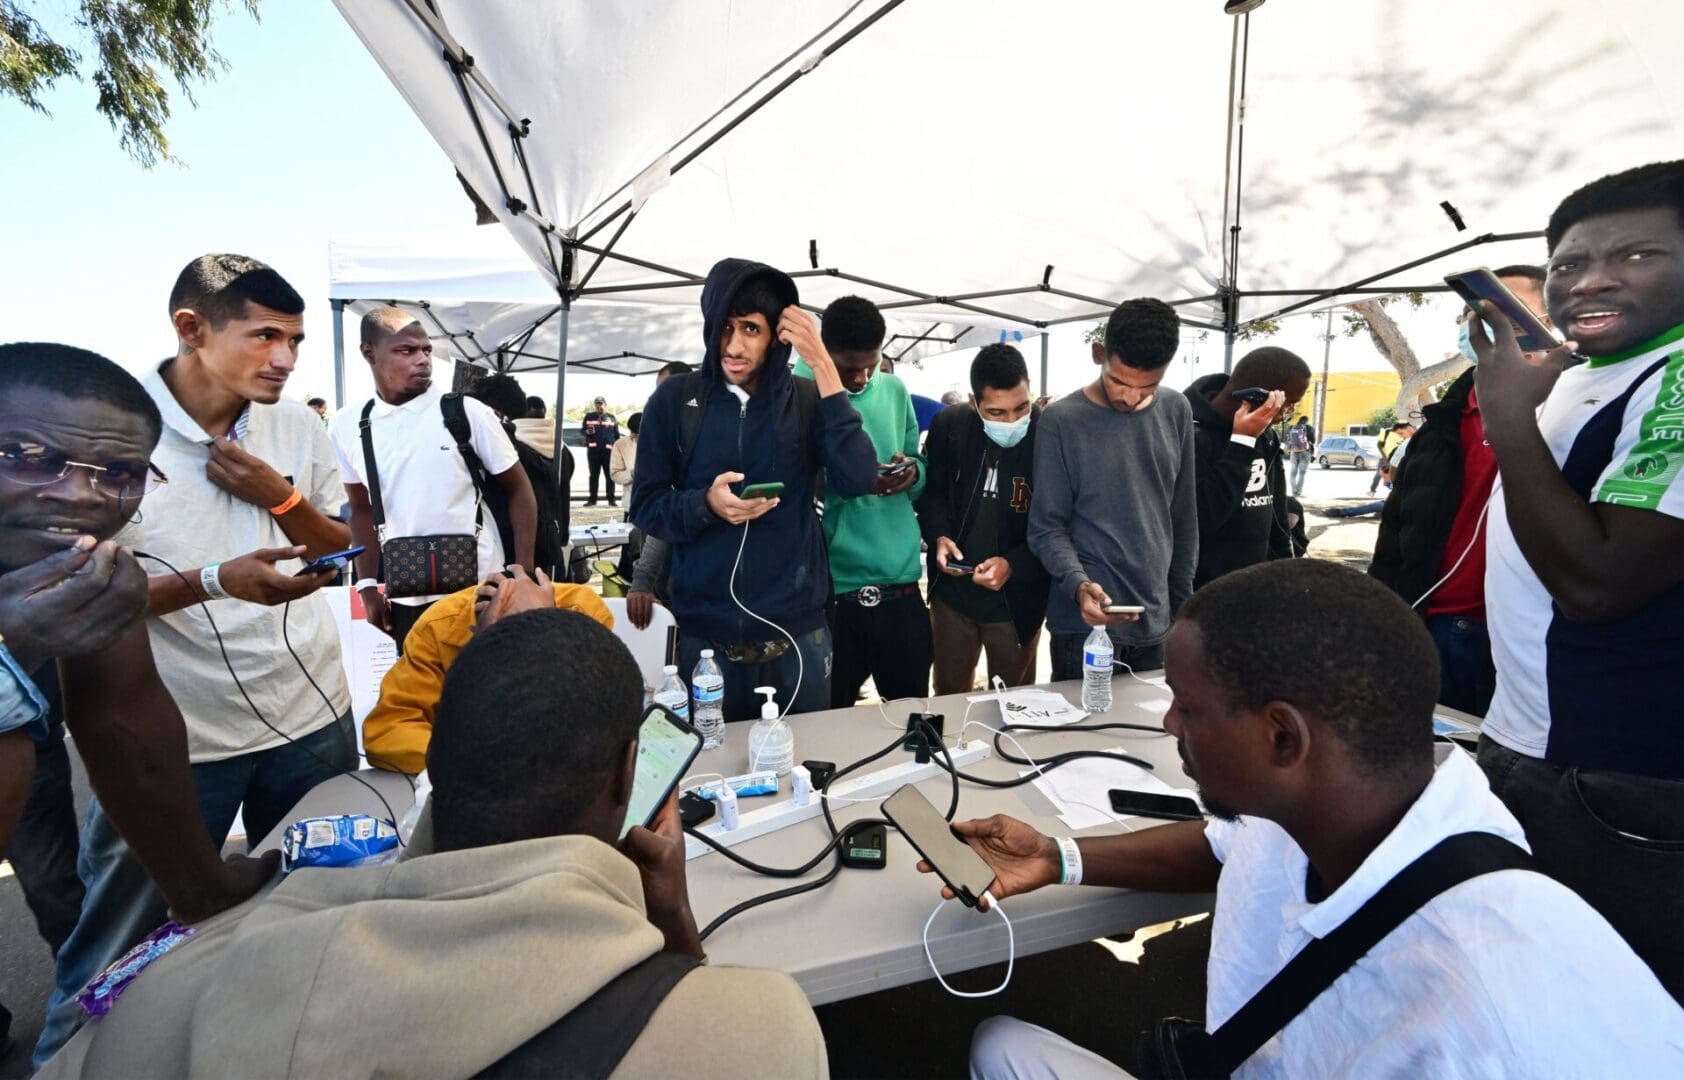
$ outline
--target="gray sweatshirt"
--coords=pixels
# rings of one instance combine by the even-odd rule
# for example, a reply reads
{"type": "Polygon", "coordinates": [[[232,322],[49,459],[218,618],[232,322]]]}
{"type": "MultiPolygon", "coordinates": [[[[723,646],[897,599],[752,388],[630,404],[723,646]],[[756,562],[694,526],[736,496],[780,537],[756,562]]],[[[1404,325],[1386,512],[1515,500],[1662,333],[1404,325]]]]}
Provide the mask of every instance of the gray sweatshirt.
{"type": "Polygon", "coordinates": [[[1089,579],[1099,584],[1116,604],[1138,604],[1147,608],[1139,621],[1112,627],[1112,640],[1123,646],[1153,645],[1166,638],[1173,615],[1191,593],[1198,549],[1194,432],[1190,407],[1180,392],[1163,388],[1145,411],[1126,415],[1092,402],[1079,390],[1045,408],[1038,428],[1028,543],[1052,578],[1047,625],[1053,634],[1088,634],[1074,597],[1078,587],[1089,579]]]}

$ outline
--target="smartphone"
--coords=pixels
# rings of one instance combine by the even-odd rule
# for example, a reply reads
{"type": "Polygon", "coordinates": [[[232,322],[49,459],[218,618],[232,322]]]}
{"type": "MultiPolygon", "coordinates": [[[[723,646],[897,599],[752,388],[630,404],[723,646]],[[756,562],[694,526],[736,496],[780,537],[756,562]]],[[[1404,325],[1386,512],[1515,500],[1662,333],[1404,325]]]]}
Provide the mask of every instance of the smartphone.
{"type": "Polygon", "coordinates": [[[1111,796],[1111,808],[1120,814],[1131,814],[1136,817],[1166,818],[1171,821],[1203,821],[1205,815],[1196,802],[1184,795],[1164,795],[1149,791],[1130,791],[1124,788],[1112,788],[1107,794],[1111,796]]]}
{"type": "MultiPolygon", "coordinates": [[[[1487,300],[1493,302],[1501,313],[1509,319],[1515,328],[1520,348],[1525,352],[1547,351],[1560,345],[1560,339],[1485,266],[1445,275],[1444,281],[1477,313],[1484,315],[1479,303],[1487,300]]],[[[1488,332],[1495,333],[1486,319],[1488,332]]]]}
{"type": "Polygon", "coordinates": [[[1230,392],[1228,397],[1242,401],[1253,406],[1261,406],[1268,400],[1269,391],[1255,387],[1235,390],[1230,392]]]}
{"type": "Polygon", "coordinates": [[[1111,604],[1102,608],[1103,612],[1109,614],[1143,614],[1145,610],[1144,606],[1132,605],[1111,604]]]}
{"type": "Polygon", "coordinates": [[[780,495],[785,485],[781,482],[767,482],[748,485],[743,490],[740,497],[744,499],[757,498],[773,498],[780,495]]]}
{"type": "Polygon", "coordinates": [[[662,705],[651,705],[645,712],[640,726],[632,793],[621,837],[637,825],[648,827],[697,756],[702,746],[702,735],[662,705]]]}
{"type": "Polygon", "coordinates": [[[971,574],[975,572],[976,566],[970,563],[951,559],[946,564],[948,569],[962,574],[971,574]]]}
{"type": "Polygon", "coordinates": [[[932,804],[913,785],[904,785],[880,805],[882,812],[965,905],[973,908],[996,876],[993,870],[968,844],[953,833],[950,824],[932,804]]]}
{"type": "Polygon", "coordinates": [[[366,550],[365,546],[359,545],[343,550],[327,554],[309,562],[295,574],[295,578],[331,572],[338,573],[356,557],[366,550]]]}
{"type": "Polygon", "coordinates": [[[879,473],[884,476],[897,476],[916,465],[915,459],[908,458],[896,463],[879,463],[879,473]]]}

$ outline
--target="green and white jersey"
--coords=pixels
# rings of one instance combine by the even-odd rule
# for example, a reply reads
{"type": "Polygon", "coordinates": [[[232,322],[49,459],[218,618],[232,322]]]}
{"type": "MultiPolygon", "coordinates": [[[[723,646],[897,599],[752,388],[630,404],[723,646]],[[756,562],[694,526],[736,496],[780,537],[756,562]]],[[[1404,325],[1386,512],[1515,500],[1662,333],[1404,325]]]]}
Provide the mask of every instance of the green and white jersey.
{"type": "MultiPolygon", "coordinates": [[[[1677,685],[1684,668],[1684,585],[1674,587],[1632,615],[1609,623],[1587,624],[1568,619],[1558,608],[1514,540],[1500,483],[1488,514],[1486,594],[1492,651],[1499,678],[1483,731],[1517,752],[1567,765],[1684,779],[1684,738],[1679,734],[1677,685]]],[[[1622,355],[1594,359],[1563,373],[1539,412],[1539,428],[1567,482],[1584,500],[1684,518],[1684,325],[1622,355]]]]}

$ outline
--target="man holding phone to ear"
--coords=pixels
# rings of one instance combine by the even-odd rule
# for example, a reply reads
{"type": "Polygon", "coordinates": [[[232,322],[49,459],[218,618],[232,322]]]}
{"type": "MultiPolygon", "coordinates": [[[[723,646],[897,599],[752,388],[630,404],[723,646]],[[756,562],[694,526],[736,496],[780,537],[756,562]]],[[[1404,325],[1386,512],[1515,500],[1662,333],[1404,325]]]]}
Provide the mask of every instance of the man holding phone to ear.
{"type": "Polygon", "coordinates": [[[1536,360],[1524,356],[1510,322],[1491,303],[1470,329],[1485,433],[1495,455],[1500,480],[1489,509],[1485,591],[1497,681],[1478,751],[1495,790],[1525,827],[1542,868],[1580,893],[1612,923],[1680,1001],[1684,1001],[1684,731],[1677,687],[1684,650],[1684,160],[1646,165],[1597,180],[1567,197],[1549,218],[1545,300],[1568,343],[1536,360]],[[1589,359],[1569,367],[1573,351],[1589,359]]]}
{"type": "Polygon", "coordinates": [[[702,293],[705,354],[700,370],[661,384],[645,405],[638,465],[627,513],[640,528],[671,545],[672,610],[680,629],[680,673],[690,676],[703,648],[712,648],[723,672],[726,721],[757,716],[755,686],[774,686],[780,707],[796,712],[828,709],[832,643],[824,610],[831,591],[823,538],[814,503],[818,473],[824,469],[827,493],[855,497],[873,494],[879,482],[878,460],[811,315],[801,308],[795,282],[785,273],[748,260],[724,259],[712,267],[702,293]],[[792,348],[808,361],[815,379],[796,378],[788,367],[792,348]],[[751,497],[744,485],[783,484],[775,497],[751,497]]]}

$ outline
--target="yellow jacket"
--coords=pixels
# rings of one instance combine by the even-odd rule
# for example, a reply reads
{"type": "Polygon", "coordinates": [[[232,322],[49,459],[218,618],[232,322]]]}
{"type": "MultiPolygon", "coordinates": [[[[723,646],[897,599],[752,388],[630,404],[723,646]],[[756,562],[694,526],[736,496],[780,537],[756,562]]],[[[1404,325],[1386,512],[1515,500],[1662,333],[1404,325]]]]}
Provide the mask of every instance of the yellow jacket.
{"type": "MultiPolygon", "coordinates": [[[[408,633],[402,655],[384,677],[378,703],[363,721],[364,748],[371,766],[414,774],[424,767],[436,707],[447,670],[471,638],[475,623],[474,608],[475,588],[468,588],[440,599],[425,612],[408,633]]],[[[599,596],[588,587],[570,584],[553,584],[557,609],[577,611],[612,629],[614,620],[599,596]]]]}

